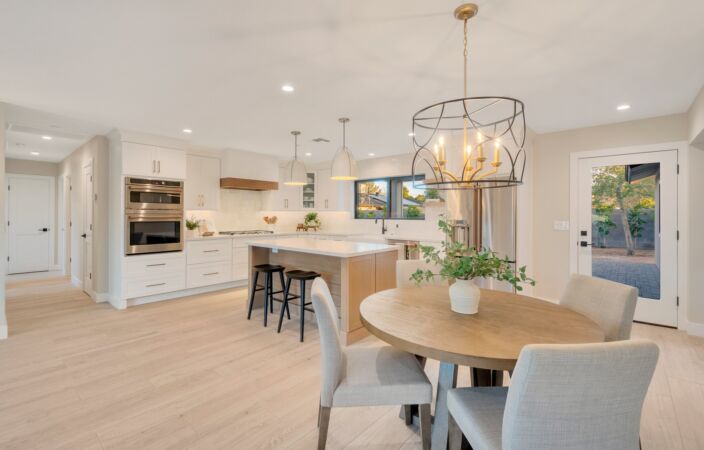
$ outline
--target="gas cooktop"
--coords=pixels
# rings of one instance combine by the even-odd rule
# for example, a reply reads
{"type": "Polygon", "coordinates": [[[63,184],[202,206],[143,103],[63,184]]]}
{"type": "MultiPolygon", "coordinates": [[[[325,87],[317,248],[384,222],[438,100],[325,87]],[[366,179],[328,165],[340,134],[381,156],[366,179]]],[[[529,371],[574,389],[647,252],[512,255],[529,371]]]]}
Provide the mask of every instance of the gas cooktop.
{"type": "Polygon", "coordinates": [[[269,234],[273,234],[273,231],[267,230],[236,230],[234,231],[221,231],[217,234],[224,235],[250,235],[269,234]]]}

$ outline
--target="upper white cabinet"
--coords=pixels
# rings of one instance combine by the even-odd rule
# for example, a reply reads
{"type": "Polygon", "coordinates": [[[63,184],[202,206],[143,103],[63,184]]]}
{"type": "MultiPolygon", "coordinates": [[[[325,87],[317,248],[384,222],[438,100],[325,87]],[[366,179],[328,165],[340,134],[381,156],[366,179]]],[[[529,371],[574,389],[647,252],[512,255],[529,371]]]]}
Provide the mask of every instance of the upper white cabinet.
{"type": "Polygon", "coordinates": [[[122,166],[124,175],[176,179],[182,180],[186,178],[186,156],[185,151],[123,141],[122,144],[122,166]]]}
{"type": "Polygon", "coordinates": [[[187,165],[185,188],[185,210],[218,210],[220,207],[220,160],[216,158],[191,155],[187,155],[187,165]]]}
{"type": "Polygon", "coordinates": [[[279,190],[269,192],[269,205],[268,209],[276,211],[281,210],[301,210],[302,191],[300,186],[291,186],[283,184],[282,180],[284,179],[284,170],[282,167],[279,171],[280,173],[278,178],[279,184],[279,190]]]}
{"type": "Polygon", "coordinates": [[[333,211],[338,209],[338,198],[340,194],[341,183],[339,181],[331,180],[331,171],[327,169],[316,171],[316,180],[317,184],[316,189],[316,208],[322,210],[326,210],[333,211]]]}

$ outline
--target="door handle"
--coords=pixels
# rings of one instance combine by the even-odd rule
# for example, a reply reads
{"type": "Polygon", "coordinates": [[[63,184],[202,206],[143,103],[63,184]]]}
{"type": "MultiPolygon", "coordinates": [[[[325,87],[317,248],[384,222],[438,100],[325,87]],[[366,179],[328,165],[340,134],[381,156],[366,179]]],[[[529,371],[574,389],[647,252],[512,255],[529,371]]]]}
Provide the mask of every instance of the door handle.
{"type": "Polygon", "coordinates": [[[47,232],[50,230],[47,228],[39,228],[38,231],[43,232],[47,232]]]}
{"type": "Polygon", "coordinates": [[[82,238],[86,238],[87,236],[86,232],[85,234],[84,232],[81,236],[82,238]]]}
{"type": "Polygon", "coordinates": [[[594,244],[590,243],[587,243],[587,241],[580,241],[579,245],[582,247],[592,246],[594,244]]]}

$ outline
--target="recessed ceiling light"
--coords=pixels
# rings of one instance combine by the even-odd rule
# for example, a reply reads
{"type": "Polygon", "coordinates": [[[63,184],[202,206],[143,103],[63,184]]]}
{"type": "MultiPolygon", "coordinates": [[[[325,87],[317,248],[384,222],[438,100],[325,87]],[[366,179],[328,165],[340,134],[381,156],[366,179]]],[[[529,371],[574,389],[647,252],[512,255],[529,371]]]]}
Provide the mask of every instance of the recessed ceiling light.
{"type": "Polygon", "coordinates": [[[408,136],[411,137],[415,136],[415,133],[411,132],[410,133],[409,131],[408,136]]]}
{"type": "Polygon", "coordinates": [[[312,153],[311,152],[307,152],[306,151],[305,156],[312,156],[312,153]]]}
{"type": "Polygon", "coordinates": [[[190,134],[193,132],[191,129],[185,128],[182,131],[183,133],[190,134]]]}
{"type": "Polygon", "coordinates": [[[630,109],[632,107],[628,104],[623,104],[618,106],[617,105],[617,110],[622,111],[630,109]]]}
{"type": "Polygon", "coordinates": [[[38,152],[33,151],[29,153],[32,154],[30,155],[37,156],[41,154],[38,152]]]}
{"type": "Polygon", "coordinates": [[[287,92],[292,92],[294,91],[294,87],[292,85],[286,84],[281,87],[281,89],[282,91],[287,92]]]}
{"type": "Polygon", "coordinates": [[[368,153],[369,156],[375,156],[375,153],[368,153]]]}
{"type": "Polygon", "coordinates": [[[50,140],[54,139],[50,136],[44,135],[46,136],[42,136],[42,139],[46,140],[50,140]]]}

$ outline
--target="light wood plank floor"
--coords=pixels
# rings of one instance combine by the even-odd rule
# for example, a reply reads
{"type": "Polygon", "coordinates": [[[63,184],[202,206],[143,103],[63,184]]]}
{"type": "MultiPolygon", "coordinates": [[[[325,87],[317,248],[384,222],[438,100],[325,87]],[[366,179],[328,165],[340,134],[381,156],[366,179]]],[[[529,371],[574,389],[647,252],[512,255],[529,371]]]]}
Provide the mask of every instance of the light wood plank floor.
{"type": "MultiPolygon", "coordinates": [[[[279,336],[272,325],[263,329],[259,312],[250,322],[245,319],[245,291],[233,290],[117,311],[105,304],[96,304],[64,279],[14,280],[7,285],[10,338],[0,342],[0,448],[36,449],[41,448],[103,449],[196,448],[267,448],[306,449],[315,448],[319,374],[319,342],[314,323],[309,323],[305,344],[298,343],[296,321],[291,321],[279,336]]],[[[661,359],[646,402],[642,426],[643,447],[647,449],[704,449],[704,341],[673,330],[636,324],[633,335],[653,339],[661,346],[661,359]]],[[[328,444],[329,449],[402,449],[421,448],[418,432],[398,419],[398,407],[333,409],[328,444]]],[[[431,362],[427,369],[432,380],[437,377],[437,364],[431,362]]],[[[461,384],[466,385],[469,373],[460,371],[461,384]]],[[[373,344],[371,337],[360,345],[373,344]]]]}

